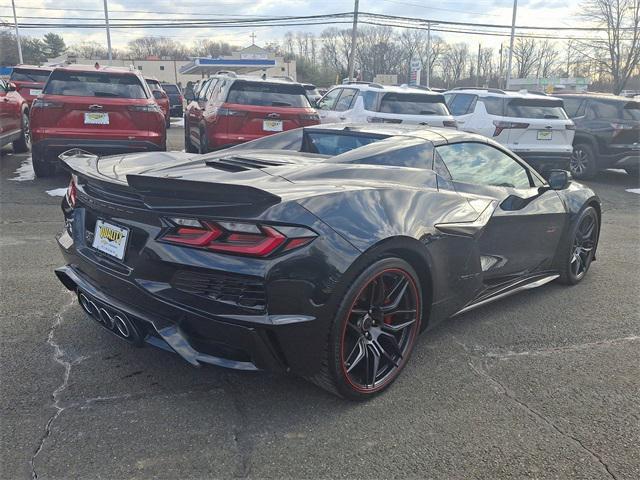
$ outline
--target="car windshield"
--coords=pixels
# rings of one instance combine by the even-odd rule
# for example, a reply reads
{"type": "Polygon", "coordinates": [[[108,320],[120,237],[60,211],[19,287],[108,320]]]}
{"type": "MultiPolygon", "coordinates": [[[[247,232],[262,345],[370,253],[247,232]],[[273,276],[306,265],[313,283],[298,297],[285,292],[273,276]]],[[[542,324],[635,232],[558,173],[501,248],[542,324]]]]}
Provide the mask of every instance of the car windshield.
{"type": "Polygon", "coordinates": [[[236,81],[231,87],[226,102],[236,104],[263,106],[286,107],[310,107],[304,88],[298,84],[288,84],[236,81]]]}
{"type": "Polygon", "coordinates": [[[177,86],[172,84],[162,84],[162,87],[166,93],[171,94],[179,94],[180,92],[177,86]]]}
{"type": "Polygon", "coordinates": [[[514,99],[508,102],[505,116],[512,117],[538,119],[567,119],[567,116],[562,106],[562,100],[514,99]]]}
{"type": "Polygon", "coordinates": [[[631,120],[640,121],[640,102],[628,102],[625,106],[623,112],[624,119],[631,120]]]}
{"type": "Polygon", "coordinates": [[[353,150],[377,141],[381,140],[381,136],[377,136],[362,134],[348,134],[329,132],[306,131],[303,143],[303,151],[325,155],[334,156],[353,150]]]}
{"type": "Polygon", "coordinates": [[[10,81],[21,81],[30,82],[45,83],[49,77],[50,73],[49,71],[36,70],[30,69],[22,69],[14,68],[12,72],[10,77],[10,81]]]}
{"type": "Polygon", "coordinates": [[[72,96],[95,97],[105,97],[139,99],[147,98],[144,88],[137,77],[133,75],[96,72],[53,71],[44,90],[44,94],[72,96]]]}
{"type": "Polygon", "coordinates": [[[393,92],[384,94],[380,103],[379,112],[410,115],[450,115],[446,106],[441,96],[430,95],[415,93],[398,93],[393,92]]]}
{"type": "Polygon", "coordinates": [[[162,87],[161,87],[159,82],[155,80],[146,80],[147,83],[152,90],[162,90],[162,87]]]}

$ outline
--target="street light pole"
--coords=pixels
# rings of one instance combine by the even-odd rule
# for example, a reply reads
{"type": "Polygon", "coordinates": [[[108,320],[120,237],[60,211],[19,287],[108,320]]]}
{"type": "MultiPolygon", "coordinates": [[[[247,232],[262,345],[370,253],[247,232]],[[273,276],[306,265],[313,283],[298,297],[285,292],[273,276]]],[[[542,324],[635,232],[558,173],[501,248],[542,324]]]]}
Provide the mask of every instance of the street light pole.
{"type": "Polygon", "coordinates": [[[429,88],[430,86],[430,78],[431,70],[430,72],[431,60],[431,23],[427,22],[428,29],[427,30],[427,47],[426,82],[426,87],[429,88]]]}
{"type": "Polygon", "coordinates": [[[112,50],[110,33],[109,18],[108,13],[107,0],[104,0],[104,11],[105,15],[106,33],[107,37],[108,55],[108,59],[110,63],[112,60],[112,50]]]}
{"type": "Polygon", "coordinates": [[[19,59],[19,63],[23,65],[23,57],[20,38],[19,30],[16,13],[15,5],[15,1],[13,0],[12,1],[12,5],[14,21],[16,36],[18,51],[19,59]]]}
{"type": "Polygon", "coordinates": [[[357,39],[357,28],[358,12],[359,0],[354,0],[354,14],[352,30],[351,47],[348,63],[348,79],[350,80],[353,78],[355,66],[355,54],[357,39]]]}
{"type": "Polygon", "coordinates": [[[517,7],[517,0],[514,0],[512,18],[512,22],[510,38],[510,45],[508,55],[508,60],[506,76],[506,81],[505,88],[508,89],[511,77],[512,61],[513,50],[514,44],[515,30],[517,7]]]}

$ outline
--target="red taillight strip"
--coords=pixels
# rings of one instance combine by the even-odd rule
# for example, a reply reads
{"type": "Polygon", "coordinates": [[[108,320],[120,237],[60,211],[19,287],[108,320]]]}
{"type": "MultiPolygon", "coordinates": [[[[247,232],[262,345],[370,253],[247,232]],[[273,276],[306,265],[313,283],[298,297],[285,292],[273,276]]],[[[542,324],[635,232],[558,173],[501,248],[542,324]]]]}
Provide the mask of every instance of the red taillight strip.
{"type": "Polygon", "coordinates": [[[179,227],[174,235],[167,235],[161,238],[167,241],[187,245],[201,247],[206,247],[213,241],[221,235],[222,231],[214,227],[213,229],[207,229],[184,227],[179,227]]]}
{"type": "Polygon", "coordinates": [[[228,242],[238,241],[239,244],[216,242],[210,243],[207,248],[215,251],[240,254],[263,257],[271,253],[286,241],[286,237],[276,230],[270,227],[263,226],[262,229],[266,236],[253,235],[249,234],[232,234],[225,240],[228,242]],[[256,242],[250,243],[246,241],[247,237],[255,237],[256,242]]]}

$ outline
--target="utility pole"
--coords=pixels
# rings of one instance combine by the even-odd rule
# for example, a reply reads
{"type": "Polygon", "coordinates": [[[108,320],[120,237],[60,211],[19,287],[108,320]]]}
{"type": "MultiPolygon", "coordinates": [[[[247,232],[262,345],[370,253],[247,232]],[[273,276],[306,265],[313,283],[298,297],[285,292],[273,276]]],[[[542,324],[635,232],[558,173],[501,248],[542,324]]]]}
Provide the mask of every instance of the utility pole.
{"type": "Polygon", "coordinates": [[[500,60],[499,61],[498,83],[498,88],[502,88],[502,82],[504,66],[503,63],[503,44],[501,43],[499,51],[500,60]]]}
{"type": "Polygon", "coordinates": [[[517,9],[517,0],[514,0],[512,18],[512,22],[510,38],[510,45],[508,55],[508,59],[506,77],[506,81],[505,88],[508,90],[511,76],[512,62],[515,33],[515,29],[517,9]]]}
{"type": "Polygon", "coordinates": [[[109,18],[108,13],[107,0],[104,0],[104,11],[105,15],[106,33],[107,37],[108,55],[108,59],[110,63],[112,60],[112,50],[110,33],[109,18]]]}
{"type": "Polygon", "coordinates": [[[350,53],[348,61],[348,79],[350,80],[353,78],[355,66],[355,54],[357,39],[357,28],[358,12],[359,0],[354,0],[353,24],[352,29],[351,48],[350,53]]]}
{"type": "Polygon", "coordinates": [[[479,43],[478,48],[477,64],[476,75],[476,87],[482,86],[480,84],[480,73],[481,53],[481,43],[479,43]]]}
{"type": "Polygon", "coordinates": [[[15,4],[15,0],[12,0],[12,5],[14,21],[16,36],[18,51],[19,59],[19,63],[22,64],[24,63],[21,45],[19,30],[16,13],[15,4]]]}
{"type": "Polygon", "coordinates": [[[427,51],[426,74],[426,87],[428,88],[430,87],[431,63],[431,22],[427,22],[428,29],[427,30],[427,51]]]}

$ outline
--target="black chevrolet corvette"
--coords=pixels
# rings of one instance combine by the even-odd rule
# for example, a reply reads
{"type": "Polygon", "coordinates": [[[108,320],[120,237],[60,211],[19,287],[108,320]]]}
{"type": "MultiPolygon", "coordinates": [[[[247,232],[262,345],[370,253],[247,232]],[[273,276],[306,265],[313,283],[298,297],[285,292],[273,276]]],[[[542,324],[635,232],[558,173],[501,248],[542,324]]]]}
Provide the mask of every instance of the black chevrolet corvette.
{"type": "Polygon", "coordinates": [[[150,344],[175,352],[194,365],[205,363],[237,369],[291,371],[345,398],[366,398],[390,386],[408,360],[418,335],[447,318],[514,293],[553,281],[574,285],[583,279],[595,257],[601,218],[600,200],[591,190],[570,180],[565,171],[552,171],[547,182],[517,156],[487,138],[453,130],[392,125],[341,125],[310,127],[278,134],[206,156],[158,152],[99,158],[81,151],[69,152],[62,158],[73,174],[63,205],[65,229],[57,238],[68,264],[55,272],[63,284],[78,295],[79,303],[88,315],[115,334],[137,345],[150,344]]]}

